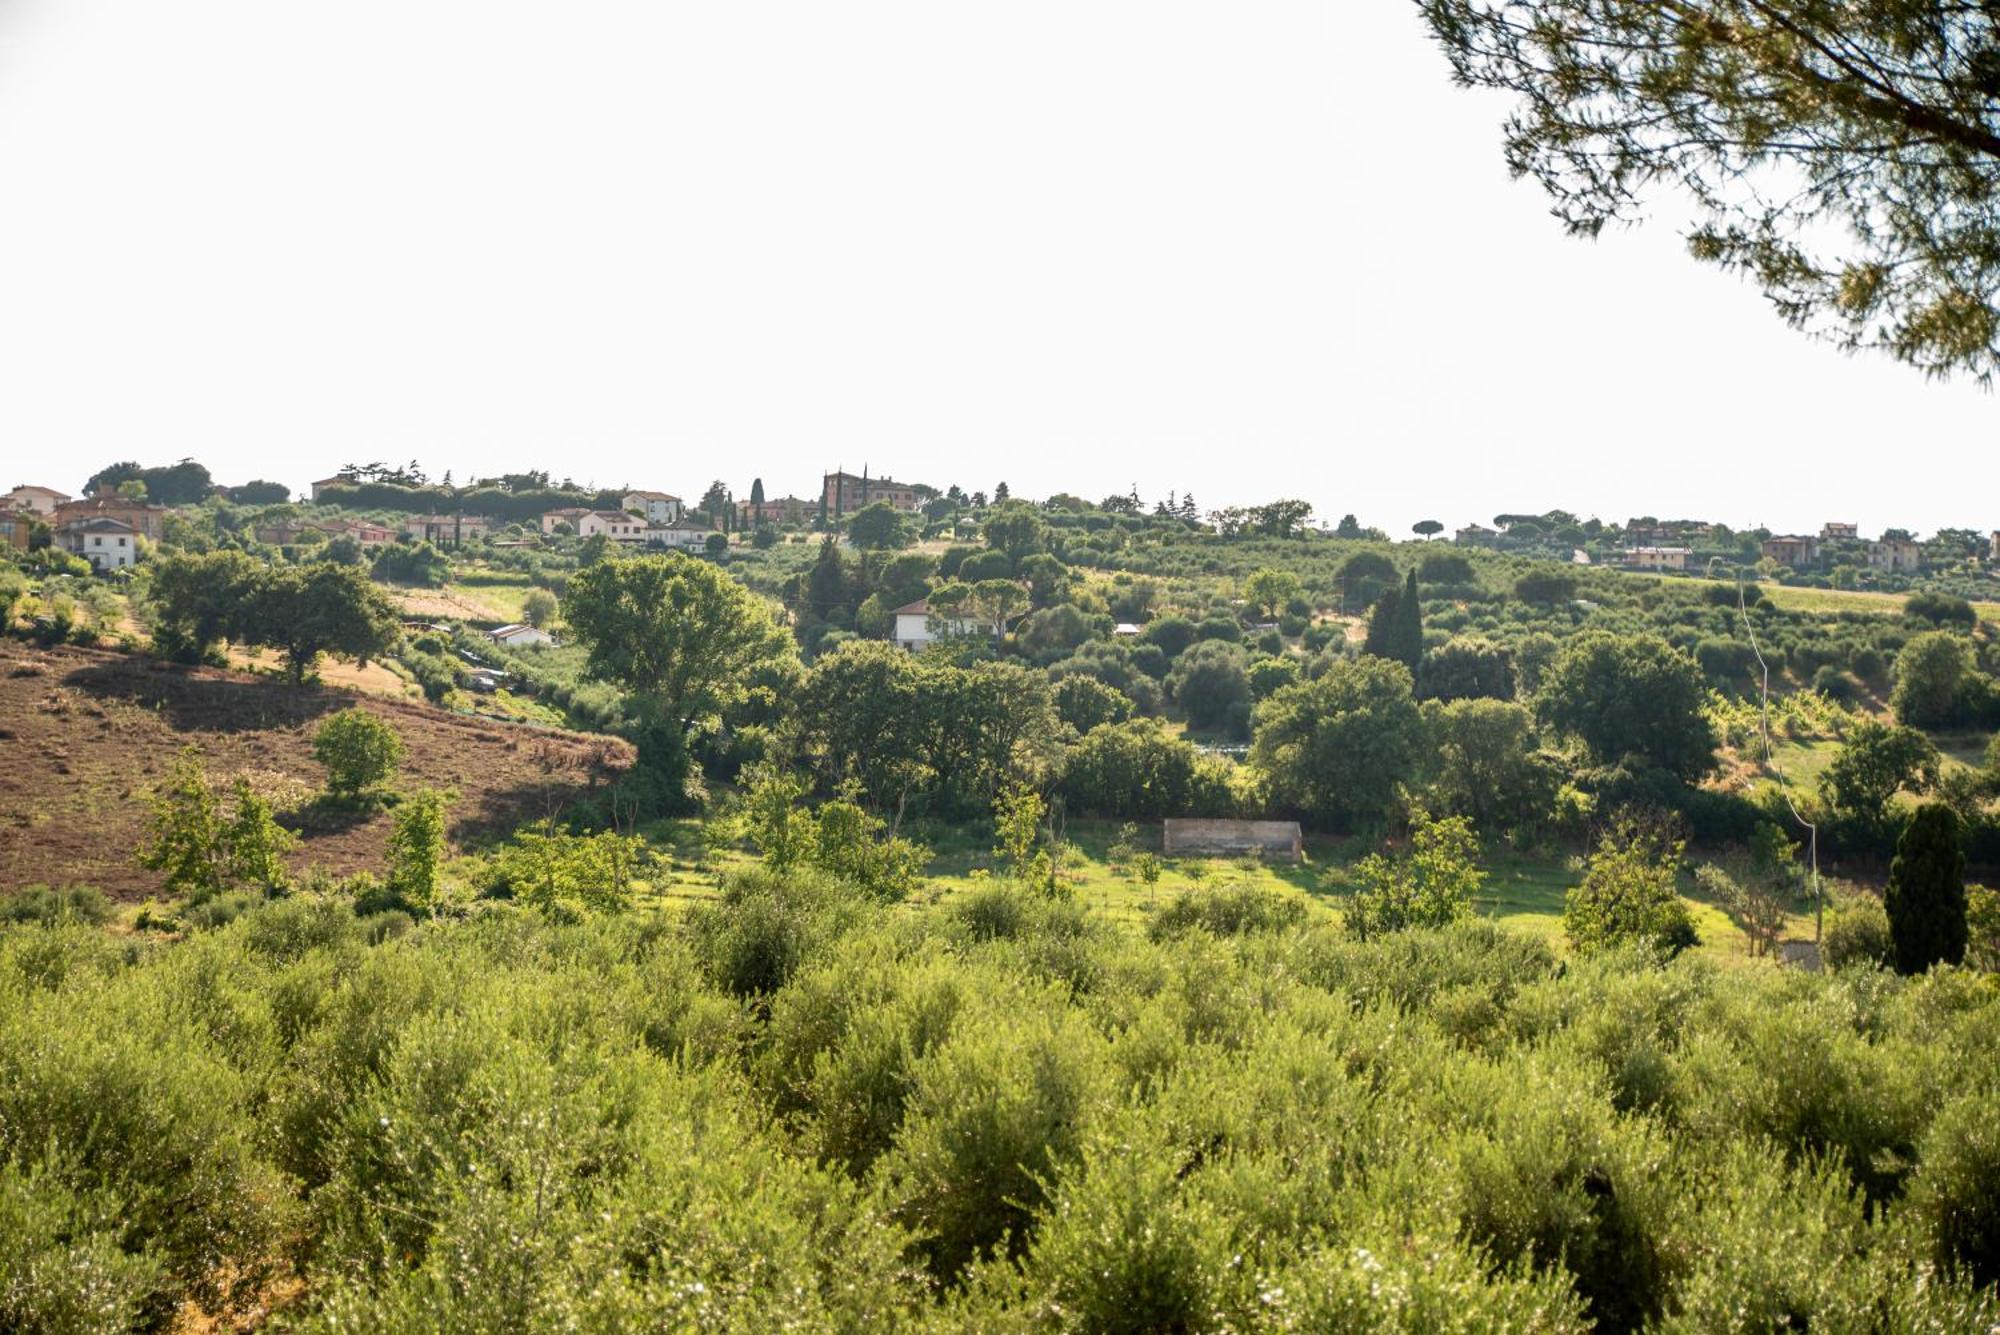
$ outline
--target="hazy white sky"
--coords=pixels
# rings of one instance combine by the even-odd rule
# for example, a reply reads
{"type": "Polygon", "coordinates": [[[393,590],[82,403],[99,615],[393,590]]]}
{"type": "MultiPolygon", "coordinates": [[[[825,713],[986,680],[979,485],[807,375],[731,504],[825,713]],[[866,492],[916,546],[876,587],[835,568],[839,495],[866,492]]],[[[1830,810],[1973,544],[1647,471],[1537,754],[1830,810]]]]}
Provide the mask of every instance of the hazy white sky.
{"type": "Polygon", "coordinates": [[[1810,343],[1782,326],[1750,287],[1692,264],[1667,226],[1572,242],[1548,216],[1538,188],[1504,175],[1495,100],[1453,88],[1407,0],[988,0],[566,0],[0,0],[0,479],[74,487],[104,462],[198,457],[227,483],[262,475],[299,486],[349,460],[410,458],[459,476],[526,468],[698,494],[711,478],[808,495],[827,466],[1018,493],[1192,490],[1204,506],[1289,495],[1390,528],[1556,506],[1606,517],[1696,515],[1793,529],[1840,517],[1877,527],[2000,524],[1992,480],[1994,398],[1810,343]]]}

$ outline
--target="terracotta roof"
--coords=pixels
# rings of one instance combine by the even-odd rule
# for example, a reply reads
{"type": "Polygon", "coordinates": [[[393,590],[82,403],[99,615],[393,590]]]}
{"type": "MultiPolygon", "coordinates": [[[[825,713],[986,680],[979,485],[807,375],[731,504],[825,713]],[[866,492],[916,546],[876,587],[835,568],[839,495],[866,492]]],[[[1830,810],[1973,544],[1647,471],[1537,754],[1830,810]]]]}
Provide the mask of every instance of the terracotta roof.
{"type": "Polygon", "coordinates": [[[928,615],[929,611],[927,598],[917,600],[895,610],[890,614],[899,616],[904,615],[928,615]]]}

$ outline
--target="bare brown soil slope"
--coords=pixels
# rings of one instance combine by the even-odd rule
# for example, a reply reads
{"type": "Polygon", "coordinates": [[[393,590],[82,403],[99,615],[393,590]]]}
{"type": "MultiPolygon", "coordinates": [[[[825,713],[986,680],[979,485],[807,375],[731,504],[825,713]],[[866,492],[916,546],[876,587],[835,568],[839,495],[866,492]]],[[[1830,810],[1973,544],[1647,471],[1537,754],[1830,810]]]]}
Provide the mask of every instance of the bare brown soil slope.
{"type": "MultiPolygon", "coordinates": [[[[114,897],[131,901],[158,892],[158,876],[137,867],[134,854],[143,837],[148,795],[185,745],[195,745],[211,777],[225,784],[241,773],[281,805],[311,810],[306,803],[323,786],[323,771],[310,754],[311,731],[325,714],[355,705],[388,721],[402,737],[406,753],[398,787],[454,790],[451,836],[458,843],[558,811],[631,763],[631,748],[620,740],[467,719],[415,703],[323,687],[294,688],[276,680],[217,670],[180,668],[110,652],[72,648],[43,649],[0,639],[0,890],[34,883],[95,885],[114,897]]],[[[389,822],[386,812],[358,816],[307,814],[285,818],[303,837],[292,864],[342,874],[379,866],[389,822]]]]}

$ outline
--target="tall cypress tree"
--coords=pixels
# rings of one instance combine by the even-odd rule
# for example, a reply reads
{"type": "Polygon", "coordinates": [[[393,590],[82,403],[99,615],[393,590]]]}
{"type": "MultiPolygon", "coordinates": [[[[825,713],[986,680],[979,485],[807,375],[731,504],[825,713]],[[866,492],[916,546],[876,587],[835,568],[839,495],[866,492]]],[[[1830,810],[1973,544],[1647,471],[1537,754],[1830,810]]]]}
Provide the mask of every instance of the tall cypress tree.
{"type": "Polygon", "coordinates": [[[1905,975],[1921,973],[1937,963],[1961,964],[1968,943],[1967,900],[1964,884],[1965,857],[1960,845],[1957,815],[1944,803],[1927,803],[1917,810],[1899,840],[1885,896],[1896,970],[1905,975]]]}
{"type": "Polygon", "coordinates": [[[1403,587],[1390,586],[1374,604],[1363,648],[1365,653],[1402,662],[1415,677],[1420,665],[1423,649],[1420,596],[1418,591],[1416,570],[1412,569],[1403,587]]]}
{"type": "Polygon", "coordinates": [[[1394,651],[1389,655],[1404,663],[1410,670],[1414,679],[1419,670],[1423,653],[1423,636],[1420,595],[1417,570],[1413,567],[1408,573],[1404,589],[1395,610],[1394,631],[1394,651]]]}
{"type": "Polygon", "coordinates": [[[1394,627],[1403,590],[1392,584],[1381,594],[1372,607],[1363,647],[1363,653],[1379,657],[1393,657],[1394,627]]]}

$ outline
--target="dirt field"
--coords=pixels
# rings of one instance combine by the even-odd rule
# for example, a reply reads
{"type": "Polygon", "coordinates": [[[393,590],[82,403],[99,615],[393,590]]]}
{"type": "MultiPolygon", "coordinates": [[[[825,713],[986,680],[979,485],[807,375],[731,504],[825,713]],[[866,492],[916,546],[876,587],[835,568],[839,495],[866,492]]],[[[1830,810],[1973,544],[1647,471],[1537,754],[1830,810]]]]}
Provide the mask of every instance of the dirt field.
{"type": "MultiPolygon", "coordinates": [[[[36,883],[91,883],[118,899],[136,900],[156,892],[159,878],[135,865],[151,787],[187,743],[196,745],[211,776],[226,783],[240,773],[281,804],[302,803],[322,786],[323,772],[310,755],[310,732],[323,714],[356,704],[393,724],[407,752],[399,786],[454,789],[451,836],[459,841],[548,814],[630,764],[631,749],[624,741],[462,718],[417,703],[323,687],[295,689],[277,681],[208,669],[183,669],[109,652],[70,648],[43,649],[0,639],[0,845],[0,890],[36,883]]],[[[308,821],[292,863],[300,870],[317,865],[341,874],[379,865],[389,818],[380,812],[361,818],[308,821]]]]}

